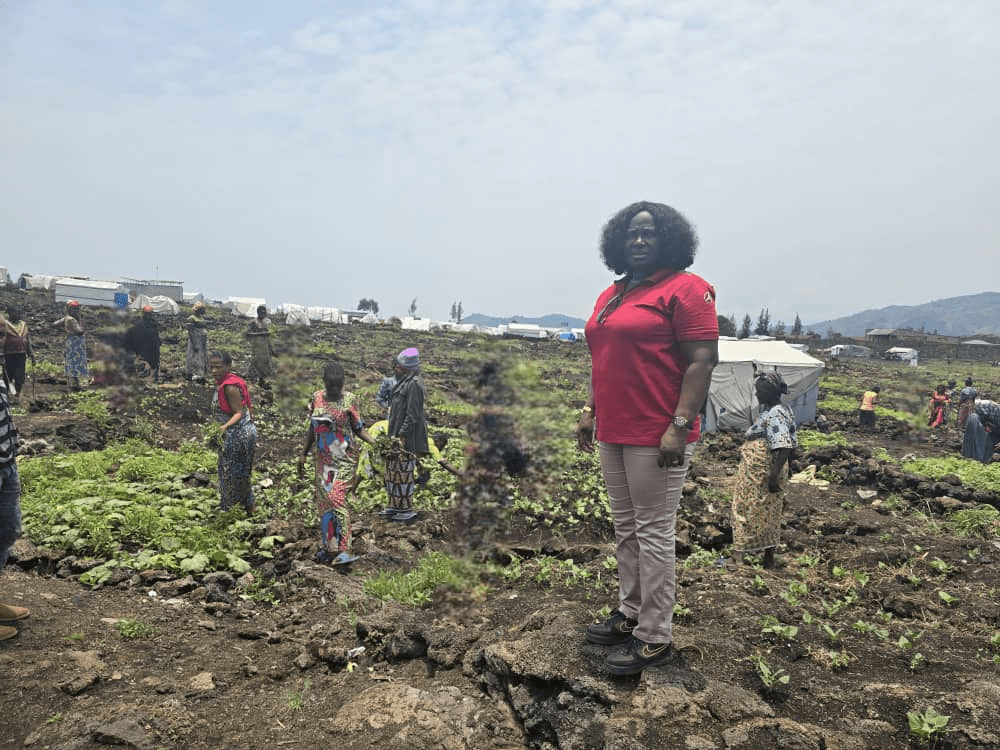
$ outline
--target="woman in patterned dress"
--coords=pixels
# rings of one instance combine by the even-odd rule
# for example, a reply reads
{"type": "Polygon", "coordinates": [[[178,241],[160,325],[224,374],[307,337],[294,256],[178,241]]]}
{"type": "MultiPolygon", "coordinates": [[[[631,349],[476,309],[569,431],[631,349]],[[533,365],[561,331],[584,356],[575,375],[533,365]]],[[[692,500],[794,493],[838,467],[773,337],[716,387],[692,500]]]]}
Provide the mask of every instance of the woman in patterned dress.
{"type": "Polygon", "coordinates": [[[731,507],[731,522],[733,533],[733,558],[741,562],[744,554],[763,552],[763,563],[765,567],[773,566],[774,552],[780,540],[781,516],[784,504],[784,467],[790,468],[789,461],[798,444],[794,416],[789,408],[781,403],[781,395],[787,392],[787,386],[778,372],[759,374],[754,382],[760,409],[759,416],[746,433],[747,440],[741,448],[741,455],[731,507]]]}
{"type": "Polygon", "coordinates": [[[62,325],[66,333],[65,356],[65,374],[70,378],[70,384],[73,390],[80,390],[80,378],[89,379],[89,369],[87,361],[87,356],[85,330],[80,320],[80,302],[71,299],[66,306],[66,314],[51,325],[56,326],[62,325]]]}
{"type": "Polygon", "coordinates": [[[221,445],[217,467],[222,511],[228,510],[231,506],[239,504],[251,515],[255,512],[256,506],[251,483],[252,468],[257,438],[257,430],[251,415],[251,400],[246,382],[232,371],[232,356],[227,352],[221,351],[212,353],[209,359],[209,369],[217,386],[213,401],[213,406],[219,426],[221,445]]]}
{"type": "Polygon", "coordinates": [[[304,447],[298,461],[299,475],[304,475],[306,458],[314,451],[315,473],[315,495],[321,522],[321,547],[316,557],[320,562],[349,563],[357,559],[350,554],[351,528],[347,497],[354,488],[360,452],[357,439],[372,443],[373,439],[364,428],[359,409],[359,400],[353,393],[344,391],[345,370],[338,364],[330,362],[323,370],[324,389],[314,392],[309,406],[310,420],[304,447]],[[331,553],[335,544],[337,553],[335,558],[331,553]]]}

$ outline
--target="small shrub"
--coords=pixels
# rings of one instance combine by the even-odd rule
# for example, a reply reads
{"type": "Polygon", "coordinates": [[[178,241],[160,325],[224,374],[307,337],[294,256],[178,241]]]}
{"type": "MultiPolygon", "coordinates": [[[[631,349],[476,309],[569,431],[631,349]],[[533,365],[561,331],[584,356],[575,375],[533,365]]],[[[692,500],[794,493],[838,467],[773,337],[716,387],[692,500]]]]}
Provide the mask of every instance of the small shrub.
{"type": "Polygon", "coordinates": [[[147,638],[153,635],[155,631],[152,625],[142,621],[127,618],[117,621],[116,626],[120,636],[126,639],[134,639],[147,638]]]}

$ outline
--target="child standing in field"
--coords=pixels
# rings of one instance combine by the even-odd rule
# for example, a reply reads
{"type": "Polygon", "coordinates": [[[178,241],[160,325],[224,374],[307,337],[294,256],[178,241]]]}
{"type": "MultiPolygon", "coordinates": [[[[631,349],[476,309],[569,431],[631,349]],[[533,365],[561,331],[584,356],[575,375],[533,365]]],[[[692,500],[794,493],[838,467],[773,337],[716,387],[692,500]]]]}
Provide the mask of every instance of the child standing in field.
{"type": "Polygon", "coordinates": [[[876,419],[874,407],[880,392],[880,386],[875,385],[872,389],[864,393],[862,399],[859,409],[859,426],[863,429],[874,429],[876,419]]]}

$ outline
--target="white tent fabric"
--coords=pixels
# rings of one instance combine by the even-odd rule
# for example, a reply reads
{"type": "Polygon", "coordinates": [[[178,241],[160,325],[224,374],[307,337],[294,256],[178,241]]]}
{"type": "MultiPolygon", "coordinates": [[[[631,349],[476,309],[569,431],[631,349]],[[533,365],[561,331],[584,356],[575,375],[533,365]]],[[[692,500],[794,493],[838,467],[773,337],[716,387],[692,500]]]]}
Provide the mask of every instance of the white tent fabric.
{"type": "Polygon", "coordinates": [[[529,324],[511,323],[501,327],[507,335],[521,338],[540,339],[548,339],[550,333],[536,324],[529,324]]]}
{"type": "Polygon", "coordinates": [[[376,314],[370,311],[364,316],[360,320],[361,322],[370,325],[375,325],[379,323],[379,320],[376,314]]]}
{"type": "Polygon", "coordinates": [[[40,275],[22,274],[19,278],[19,285],[22,289],[29,290],[48,290],[53,288],[56,282],[61,277],[50,275],[40,275]]]}
{"type": "Polygon", "coordinates": [[[266,305],[266,300],[262,298],[236,297],[229,297],[223,303],[223,307],[230,310],[235,315],[251,318],[256,318],[257,314],[257,308],[261,305],[266,305]]]}
{"type": "Polygon", "coordinates": [[[183,301],[185,304],[192,305],[198,302],[205,303],[205,298],[203,294],[199,292],[183,292],[183,301]]]}
{"type": "Polygon", "coordinates": [[[456,323],[452,325],[451,330],[458,332],[467,333],[471,333],[478,332],[480,327],[475,324],[469,323],[456,323]]]}
{"type": "Polygon", "coordinates": [[[328,307],[309,306],[307,309],[307,314],[310,320],[324,322],[339,324],[342,322],[340,309],[336,308],[328,307]]]}
{"type": "Polygon", "coordinates": [[[428,318],[418,318],[406,317],[402,319],[401,324],[403,330],[430,331],[432,327],[432,321],[428,318]]]}
{"type": "Polygon", "coordinates": [[[153,308],[154,312],[159,313],[178,315],[180,311],[178,304],[172,298],[162,295],[157,295],[152,297],[140,294],[130,303],[129,307],[133,310],[140,310],[147,305],[153,308]]]}
{"type": "Polygon", "coordinates": [[[302,305],[289,303],[286,303],[281,306],[286,316],[285,323],[291,325],[298,325],[311,326],[311,322],[307,313],[306,307],[302,305]]]}
{"type": "Polygon", "coordinates": [[[5,285],[9,283],[9,273],[7,268],[0,266],[0,284],[5,285]]]}
{"type": "Polygon", "coordinates": [[[886,350],[885,354],[890,358],[909,362],[910,366],[914,367],[918,366],[918,350],[904,347],[893,347],[886,350]]]}
{"type": "Polygon", "coordinates": [[[794,412],[797,424],[815,420],[820,377],[824,366],[823,362],[789,345],[785,341],[723,338],[719,342],[720,360],[712,375],[704,426],[704,430],[744,430],[751,425],[758,409],[753,381],[755,372],[777,369],[788,386],[788,393],[782,400],[794,412]]]}

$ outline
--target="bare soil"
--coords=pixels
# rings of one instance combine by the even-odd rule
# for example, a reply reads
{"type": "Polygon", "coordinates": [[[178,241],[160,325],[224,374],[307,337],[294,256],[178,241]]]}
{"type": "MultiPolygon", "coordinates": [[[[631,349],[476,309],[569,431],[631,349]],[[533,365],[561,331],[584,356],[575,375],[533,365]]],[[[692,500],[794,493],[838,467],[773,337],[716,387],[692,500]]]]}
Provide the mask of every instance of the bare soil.
{"type": "MultiPolygon", "coordinates": [[[[582,633],[602,607],[614,605],[615,581],[603,564],[613,549],[609,528],[598,523],[573,534],[509,521],[482,555],[495,561],[523,560],[527,573],[513,581],[483,572],[482,586],[470,592],[440,590],[425,608],[374,600],[362,590],[364,580],[384,570],[408,570],[425,551],[465,552],[451,536],[451,514],[427,512],[413,525],[392,524],[367,511],[354,513],[358,562],[343,570],[315,563],[315,530],[299,519],[269,521],[267,530],[287,537],[272,563],[253,572],[270,583],[280,601],[272,605],[242,598],[232,576],[217,574],[184,579],[138,570],[117,585],[89,589],[61,551],[39,549],[23,538],[0,582],[0,601],[31,607],[17,638],[1,643],[0,748],[82,749],[116,745],[144,748],[693,748],[1000,748],[1000,681],[991,636],[1000,630],[996,567],[1000,549],[997,538],[961,538],[945,524],[948,513],[999,499],[961,486],[909,476],[893,468],[905,456],[955,455],[957,433],[919,437],[888,422],[869,434],[832,415],[826,429],[845,433],[854,447],[802,453],[794,462],[797,472],[815,466],[838,482],[797,483],[789,493],[782,547],[772,570],[727,560],[727,502],[737,462],[738,438],[714,435],[698,446],[678,526],[678,611],[673,661],[634,678],[611,678],[602,664],[608,648],[586,644],[582,633]],[[910,732],[906,713],[930,709],[950,717],[947,729],[923,744],[910,732]],[[547,554],[590,572],[589,580],[543,579],[529,563],[547,554]],[[124,618],[152,625],[151,637],[123,638],[115,624],[124,618]],[[767,685],[749,657],[757,656],[789,680],[767,685]],[[761,626],[766,618],[799,631],[789,638],[761,626]]],[[[111,427],[100,427],[65,406],[69,387],[60,377],[38,378],[22,394],[16,421],[24,441],[42,451],[94,450],[129,431],[139,417],[156,422],[154,441],[168,447],[190,438],[207,417],[208,386],[183,382],[183,329],[165,321],[163,384],[132,382],[133,395],[118,402],[111,427]]],[[[371,331],[353,327],[318,327],[279,334],[279,350],[324,343],[348,363],[349,379],[361,384],[377,382],[377,355],[370,352],[371,331]]],[[[418,347],[435,368],[427,374],[427,388],[465,399],[477,364],[463,352],[463,336],[418,334],[418,347]]],[[[60,312],[44,295],[4,292],[27,310],[41,359],[59,361],[62,341],[43,326],[60,312]]],[[[562,344],[512,342],[506,354],[579,363],[587,350],[562,344]]],[[[300,438],[291,431],[263,437],[257,472],[266,480],[269,465],[295,454],[300,438]]],[[[288,377],[318,381],[317,373],[283,372],[276,380],[272,421],[278,422],[288,377]]],[[[397,331],[379,331],[383,354],[415,338],[397,331]]],[[[112,312],[87,312],[91,331],[121,324],[112,312]]],[[[578,389],[555,380],[550,385],[567,389],[567,409],[578,389]]],[[[219,318],[216,330],[233,330],[242,323],[219,318]]],[[[432,413],[432,421],[454,424],[454,417],[432,413]]]]}

